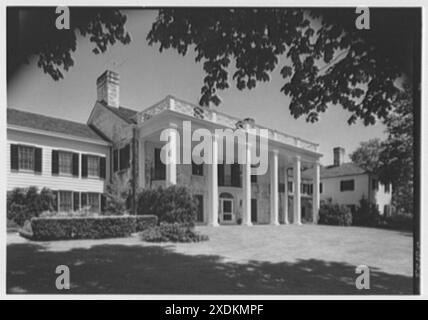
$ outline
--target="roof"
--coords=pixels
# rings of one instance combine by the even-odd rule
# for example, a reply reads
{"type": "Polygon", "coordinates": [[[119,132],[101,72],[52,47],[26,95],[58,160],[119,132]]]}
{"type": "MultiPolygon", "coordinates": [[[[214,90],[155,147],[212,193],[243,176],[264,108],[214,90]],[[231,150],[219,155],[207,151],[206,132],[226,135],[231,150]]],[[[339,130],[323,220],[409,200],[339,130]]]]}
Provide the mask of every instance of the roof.
{"type": "Polygon", "coordinates": [[[89,139],[104,141],[106,141],[101,137],[86,124],[43,115],[9,108],[7,110],[7,124],[28,128],[58,133],[89,139]]]}
{"type": "MultiPolygon", "coordinates": [[[[356,175],[367,173],[367,171],[352,162],[348,162],[338,166],[333,165],[327,166],[321,166],[320,169],[320,178],[330,178],[343,176],[356,175]]],[[[311,176],[313,172],[312,168],[309,169],[304,171],[304,173],[311,176]]]]}
{"type": "Polygon", "coordinates": [[[106,105],[106,104],[101,102],[101,104],[111,111],[112,112],[128,123],[136,123],[135,120],[132,119],[133,116],[139,112],[136,111],[125,107],[119,106],[118,108],[106,105]]]}

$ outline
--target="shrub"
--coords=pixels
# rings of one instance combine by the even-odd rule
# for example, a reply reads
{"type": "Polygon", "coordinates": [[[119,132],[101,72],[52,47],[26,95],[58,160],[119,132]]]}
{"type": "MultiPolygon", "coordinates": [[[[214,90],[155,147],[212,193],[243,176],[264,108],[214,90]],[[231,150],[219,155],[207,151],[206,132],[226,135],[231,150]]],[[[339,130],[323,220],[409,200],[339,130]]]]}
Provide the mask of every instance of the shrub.
{"type": "Polygon", "coordinates": [[[381,216],[378,209],[374,204],[370,203],[367,199],[363,197],[359,202],[359,205],[353,213],[352,222],[353,225],[358,226],[376,227],[379,226],[381,220],[381,216]]]}
{"type": "Polygon", "coordinates": [[[152,226],[156,226],[158,219],[154,216],[135,216],[126,215],[122,216],[115,216],[71,217],[64,216],[60,217],[40,217],[31,219],[31,234],[30,238],[37,241],[56,240],[83,239],[98,239],[105,238],[126,237],[133,233],[141,231],[152,226]]]}
{"type": "Polygon", "coordinates": [[[14,232],[19,231],[19,225],[15,222],[13,220],[7,219],[7,232],[14,232]]]}
{"type": "Polygon", "coordinates": [[[322,204],[319,211],[319,219],[318,224],[330,225],[349,226],[352,224],[352,214],[349,208],[343,205],[334,204],[330,202],[322,204]]]}
{"type": "Polygon", "coordinates": [[[22,226],[26,220],[39,216],[44,211],[53,210],[56,198],[53,192],[47,188],[43,188],[39,194],[37,187],[32,186],[28,188],[16,188],[7,193],[7,218],[15,222],[19,225],[22,226]]]}
{"type": "Polygon", "coordinates": [[[398,214],[388,217],[383,217],[382,220],[381,226],[388,229],[412,231],[414,226],[413,216],[409,214],[398,214]]]}
{"type": "Polygon", "coordinates": [[[137,215],[146,214],[158,216],[158,222],[177,223],[189,224],[189,225],[193,226],[196,220],[197,203],[189,189],[183,186],[171,186],[167,188],[160,187],[156,189],[145,189],[140,192],[138,198],[138,204],[137,215]]]}
{"type": "Polygon", "coordinates": [[[140,236],[143,241],[154,242],[195,242],[204,241],[208,240],[208,236],[200,234],[195,231],[193,227],[188,224],[172,223],[167,223],[163,222],[158,226],[151,227],[141,232],[140,236]]]}

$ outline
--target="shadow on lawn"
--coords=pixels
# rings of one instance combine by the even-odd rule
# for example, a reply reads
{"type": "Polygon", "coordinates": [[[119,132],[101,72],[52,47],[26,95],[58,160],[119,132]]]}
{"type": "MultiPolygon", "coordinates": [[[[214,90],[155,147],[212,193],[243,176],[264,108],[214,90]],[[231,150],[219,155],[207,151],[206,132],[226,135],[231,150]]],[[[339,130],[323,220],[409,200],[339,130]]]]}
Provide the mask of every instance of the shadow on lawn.
{"type": "Polygon", "coordinates": [[[176,253],[167,247],[149,246],[100,245],[87,249],[75,249],[64,252],[43,251],[41,245],[28,244],[10,244],[7,249],[7,293],[42,293],[155,294],[412,294],[412,277],[387,274],[371,269],[371,290],[356,290],[355,285],[355,265],[311,259],[301,260],[296,263],[276,263],[253,261],[244,264],[225,262],[218,256],[203,255],[193,256],[176,253]],[[70,270],[71,289],[59,291],[55,287],[55,267],[61,264],[69,266],[70,270]]]}

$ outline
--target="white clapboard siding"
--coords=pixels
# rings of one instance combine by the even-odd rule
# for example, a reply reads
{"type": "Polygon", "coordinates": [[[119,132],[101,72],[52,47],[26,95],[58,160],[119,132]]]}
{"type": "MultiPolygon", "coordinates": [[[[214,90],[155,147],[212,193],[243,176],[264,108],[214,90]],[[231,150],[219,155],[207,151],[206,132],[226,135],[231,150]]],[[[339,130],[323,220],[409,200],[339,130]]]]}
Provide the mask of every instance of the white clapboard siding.
{"type": "Polygon", "coordinates": [[[46,187],[55,190],[64,190],[84,192],[104,192],[106,183],[109,178],[109,170],[110,166],[109,153],[109,147],[92,143],[72,140],[57,137],[31,133],[8,129],[7,134],[7,150],[6,159],[7,171],[7,191],[17,187],[23,187],[36,186],[40,189],[46,187]],[[24,144],[42,148],[42,173],[27,172],[23,172],[11,170],[10,144],[24,144]],[[52,175],[51,171],[52,165],[52,150],[61,150],[79,153],[79,177],[52,175]],[[106,179],[87,177],[89,178],[81,178],[81,154],[91,154],[106,157],[106,179]]]}

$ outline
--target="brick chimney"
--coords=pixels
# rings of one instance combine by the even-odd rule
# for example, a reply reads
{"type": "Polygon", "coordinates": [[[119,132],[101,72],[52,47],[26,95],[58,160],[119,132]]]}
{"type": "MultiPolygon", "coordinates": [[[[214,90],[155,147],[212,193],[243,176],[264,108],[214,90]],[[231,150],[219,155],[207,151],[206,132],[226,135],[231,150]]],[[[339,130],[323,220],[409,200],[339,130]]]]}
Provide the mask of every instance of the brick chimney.
{"type": "Polygon", "coordinates": [[[102,75],[98,77],[97,82],[97,100],[105,103],[109,106],[118,108],[120,100],[119,99],[119,75],[115,72],[110,70],[106,70],[102,75]]]}
{"type": "Polygon", "coordinates": [[[339,166],[343,164],[345,155],[345,149],[341,147],[336,147],[333,149],[334,157],[334,166],[339,166]]]}

